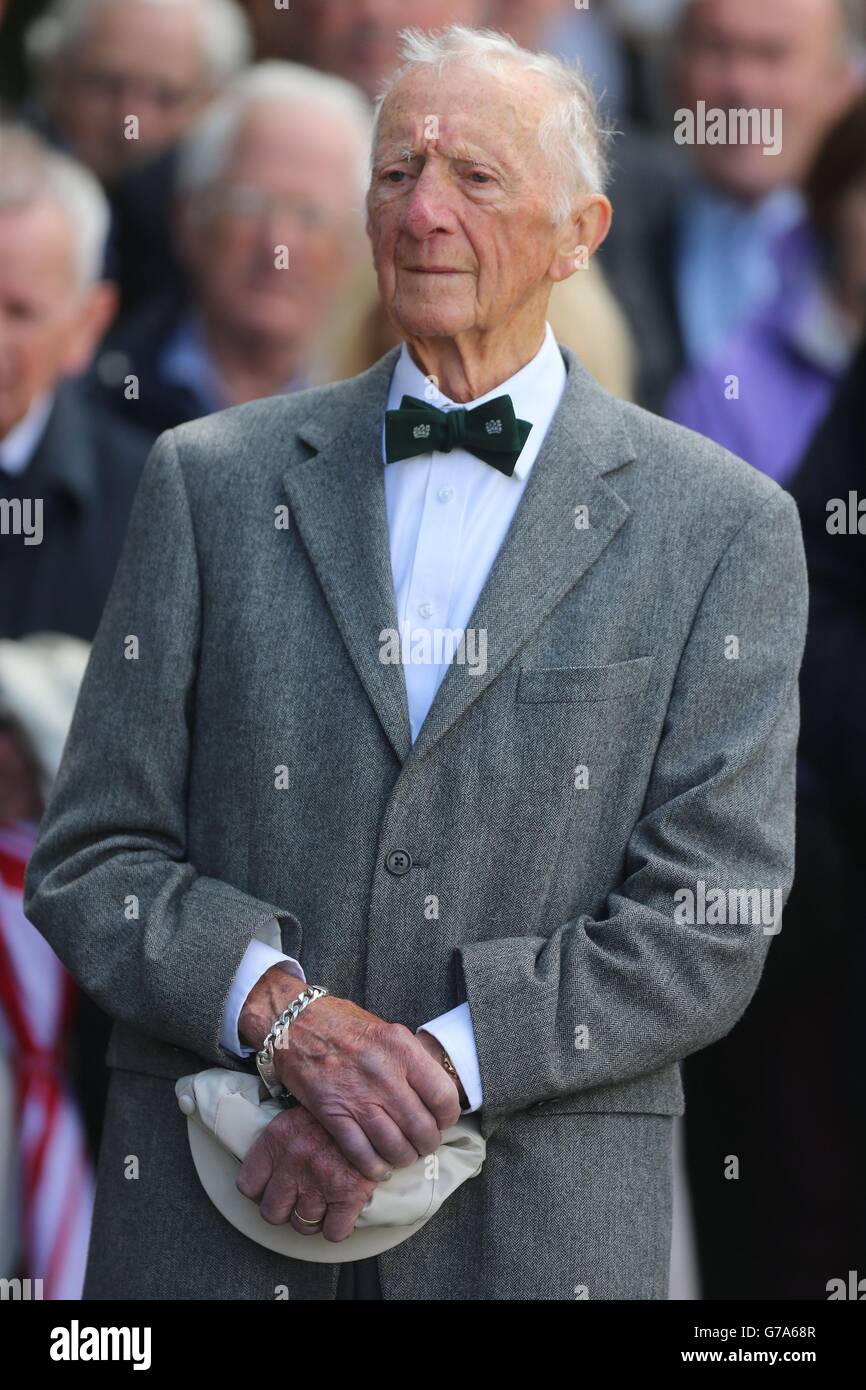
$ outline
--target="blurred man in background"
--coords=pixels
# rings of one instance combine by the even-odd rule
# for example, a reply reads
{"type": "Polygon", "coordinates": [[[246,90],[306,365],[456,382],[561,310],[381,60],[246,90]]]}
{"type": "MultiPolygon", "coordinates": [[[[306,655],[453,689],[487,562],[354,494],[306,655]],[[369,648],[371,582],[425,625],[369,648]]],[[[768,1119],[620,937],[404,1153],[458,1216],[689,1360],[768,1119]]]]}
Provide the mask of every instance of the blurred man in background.
{"type": "Polygon", "coordinates": [[[819,249],[812,272],[774,298],[713,353],[686,370],[675,383],[666,406],[666,415],[728,448],[783,485],[787,485],[831,403],[866,328],[866,99],[860,98],[830,131],[803,186],[811,224],[819,249]]]}
{"type": "Polygon", "coordinates": [[[110,183],[132,164],[143,162],[169,147],[184,135],[219,89],[245,65],[249,55],[248,37],[242,14],[231,0],[90,0],[56,0],[45,16],[32,25],[26,44],[36,77],[38,96],[46,130],[104,181],[110,183]]]}
{"type": "Polygon", "coordinates": [[[619,216],[602,259],[636,331],[642,367],[640,398],[654,409],[661,409],[667,389],[681,366],[710,352],[751,313],[796,278],[815,252],[803,232],[805,210],[799,189],[824,134],[852,101],[862,80],[855,61],[854,29],[844,0],[691,0],[687,0],[673,41],[674,106],[679,110],[735,110],[782,111],[780,153],[768,155],[758,143],[697,144],[677,150],[673,129],[652,145],[635,137],[620,143],[617,185],[619,216]]]}
{"type": "Polygon", "coordinates": [[[110,274],[118,285],[124,311],[161,291],[178,293],[184,277],[171,249],[170,206],[177,144],[223,87],[248,64],[252,39],[244,12],[231,0],[54,0],[46,14],[29,28],[25,43],[36,86],[35,101],[24,108],[41,132],[83,161],[102,180],[110,199],[113,224],[108,254],[110,274]]]}
{"type": "MultiPolygon", "coordinates": [[[[136,486],[148,452],[148,437],[95,407],[79,380],[116,309],[116,291],[101,278],[109,211],[98,182],[82,167],[46,146],[28,130],[0,126],[0,546],[0,639],[48,631],[91,640],[98,625],[123,541],[136,486]]],[[[77,1023],[77,1086],[85,1109],[92,1155],[97,1149],[106,1087],[104,1056],[108,1030],[103,1015],[82,996],[77,1023]]]]}
{"type": "Polygon", "coordinates": [[[122,326],[106,345],[97,365],[98,379],[117,410],[145,426],[151,434],[234,404],[306,386],[307,365],[324,320],[364,247],[362,215],[371,122],[365,96],[341,79],[275,60],[248,70],[205,115],[184,144],[178,161],[176,230],[190,290],[184,304],[169,295],[122,326]]]}
{"type": "Polygon", "coordinates": [[[103,194],[93,177],[66,157],[48,149],[29,131],[6,126],[0,132],[0,498],[8,502],[4,516],[37,519],[35,498],[40,502],[38,534],[3,534],[0,550],[0,636],[13,637],[48,628],[90,640],[95,633],[124,535],[130,504],[147,451],[147,438],[93,408],[77,378],[84,372],[117,307],[115,289],[100,278],[109,215],[103,194]]]}

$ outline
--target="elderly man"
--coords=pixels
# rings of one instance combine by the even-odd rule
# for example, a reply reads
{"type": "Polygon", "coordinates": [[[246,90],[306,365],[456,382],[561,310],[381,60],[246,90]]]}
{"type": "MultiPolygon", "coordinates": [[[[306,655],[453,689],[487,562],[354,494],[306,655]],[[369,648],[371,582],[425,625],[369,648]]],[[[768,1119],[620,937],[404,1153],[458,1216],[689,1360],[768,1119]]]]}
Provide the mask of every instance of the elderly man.
{"type": "Polygon", "coordinates": [[[805,206],[799,191],[821,140],[854,97],[861,78],[856,62],[855,27],[845,0],[688,0],[671,43],[674,118],[668,135],[654,143],[631,133],[621,142],[617,180],[619,223],[601,258],[634,327],[642,362],[640,397],[651,408],[661,410],[668,387],[682,366],[710,354],[754,311],[811,266],[814,251],[805,232],[805,206]],[[724,112],[724,127],[705,128],[702,113],[724,112]],[[729,113],[756,113],[740,126],[729,113]]]}
{"type": "Polygon", "coordinates": [[[27,49],[35,79],[36,109],[28,114],[49,139],[75,154],[97,174],[109,193],[113,218],[107,267],[120,292],[122,312],[127,313],[161,293],[177,295],[184,287],[183,271],[172,252],[170,210],[177,144],[223,87],[247,65],[253,44],[245,15],[234,0],[57,0],[27,34],[27,49]]]}
{"type": "Polygon", "coordinates": [[[47,13],[31,27],[27,37],[27,52],[34,69],[41,104],[49,131],[106,183],[112,183],[125,169],[157,155],[181,138],[220,88],[247,63],[251,45],[244,15],[233,0],[83,0],[54,0],[47,13]]]}
{"type": "Polygon", "coordinates": [[[176,221],[178,241],[192,290],[183,302],[167,295],[118,326],[96,361],[96,376],[121,414],[131,415],[155,437],[161,431],[228,406],[307,385],[306,370],[323,323],[363,247],[363,204],[368,162],[370,119],[365,98],[346,81],[276,60],[247,70],[201,120],[181,148],[178,168],[176,221]],[[129,389],[130,375],[141,385],[129,389]]]}
{"type": "MultiPolygon", "coordinates": [[[[118,559],[135,490],[147,456],[149,437],[95,405],[80,379],[115,310],[115,288],[100,278],[109,216],[104,194],[91,174],[65,156],[46,147],[30,131],[0,125],[0,638],[18,638],[48,630],[90,640],[96,632],[118,559]]],[[[92,1151],[96,1152],[107,1083],[103,1059],[109,1022],[83,997],[77,1019],[78,1088],[86,1110],[92,1151]]],[[[14,731],[0,729],[0,819],[39,815],[31,761],[13,747],[14,731]]]]}
{"type": "Polygon", "coordinates": [[[113,1011],[112,1076],[86,1293],[90,1298],[291,1298],[482,1299],[665,1298],[669,1256],[672,1117],[683,1110],[678,1060],[730,1030],[754,993],[777,915],[707,915],[706,899],[783,900],[793,872],[793,773],[807,593],[797,516],[789,496],[729,454],[606,394],[555,340],[544,319],[550,290],[598,247],[610,220],[594,101],[579,75],[502,37],[454,27],[437,36],[410,34],[378,115],[367,219],[381,296],[405,341],[352,380],[241,407],[162,435],[149,459],[116,588],[94,650],[26,886],[26,909],[82,983],[113,1011]],[[236,1182],[264,1220],[341,1246],[380,1181],[437,1149],[445,1129],[473,1115],[488,1146],[483,1167],[413,1236],[358,1264],[284,1259],[238,1233],[201,1190],[172,1083],[206,1065],[251,1072],[256,1048],[269,1083],[295,1096],[247,1152],[236,1182]],[[442,630],[463,636],[454,661],[442,660],[442,630]],[[289,1028],[289,1046],[273,1048],[276,1019],[289,1028]],[[125,1182],[124,1159],[133,1153],[139,1180],[125,1182]]]}
{"type": "MultiPolygon", "coordinates": [[[[261,56],[283,54],[348,79],[373,98],[398,64],[400,24],[429,31],[453,22],[468,25],[485,22],[500,28],[497,11],[487,0],[362,0],[348,5],[344,0],[295,0],[290,9],[275,9],[270,0],[249,0],[248,4],[261,56]]],[[[634,357],[627,319],[608,289],[597,262],[590,263],[576,280],[557,285],[549,315],[556,331],[607,389],[630,400],[634,393],[634,357]]],[[[398,326],[386,324],[372,269],[367,261],[347,282],[334,312],[329,317],[310,370],[311,384],[337,380],[364,370],[399,338],[398,326]]],[[[533,40],[543,37],[544,15],[524,26],[533,40]]]]}
{"type": "Polygon", "coordinates": [[[109,215],[102,189],[85,169],[48,148],[28,130],[0,126],[0,497],[5,525],[0,540],[0,636],[17,637],[47,628],[90,640],[95,633],[121,547],[134,492],[147,455],[148,437],[96,407],[80,381],[115,312],[116,292],[100,275],[109,215]]]}

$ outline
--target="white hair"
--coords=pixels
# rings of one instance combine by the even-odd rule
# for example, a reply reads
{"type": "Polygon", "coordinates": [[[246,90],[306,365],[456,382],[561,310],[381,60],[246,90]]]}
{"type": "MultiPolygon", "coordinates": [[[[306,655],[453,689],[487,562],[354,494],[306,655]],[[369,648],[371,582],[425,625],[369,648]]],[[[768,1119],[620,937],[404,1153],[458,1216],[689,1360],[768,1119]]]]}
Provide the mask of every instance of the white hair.
{"type": "Polygon", "coordinates": [[[109,204],[98,181],[91,173],[76,161],[44,144],[34,133],[22,127],[0,125],[0,212],[31,206],[47,201],[55,201],[65,214],[74,240],[74,266],[77,288],[85,288],[102,277],[110,220],[109,204]]]}
{"type": "Polygon", "coordinates": [[[434,67],[440,77],[446,64],[461,63],[471,69],[501,76],[508,72],[537,73],[547,81],[553,99],[549,110],[539,123],[538,144],[558,179],[551,214],[557,224],[568,216],[575,196],[583,192],[603,193],[609,177],[607,147],[611,134],[602,120],[593,90],[578,64],[571,65],[550,54],[529,51],[520,47],[511,37],[489,29],[473,29],[457,24],[429,33],[414,28],[401,31],[401,63],[385,83],[376,99],[372,162],[383,103],[399,80],[423,67],[434,67]]]}
{"type": "MultiPolygon", "coordinates": [[[[220,87],[248,64],[252,52],[252,38],[248,18],[235,0],[133,0],[136,5],[193,5],[199,16],[204,66],[212,83],[220,87]]],[[[54,0],[47,12],[28,29],[25,42],[27,55],[34,66],[51,65],[69,55],[85,39],[97,12],[114,4],[129,4],[132,0],[54,0]]]]}
{"type": "Polygon", "coordinates": [[[257,105],[277,101],[300,107],[306,112],[324,112],[342,121],[347,128],[349,141],[357,145],[356,187],[351,196],[352,212],[361,213],[368,180],[367,155],[372,124],[369,104],[363,93],[347,80],[289,62],[272,60],[253,66],[239,76],[207,110],[181,143],[176,178],[177,191],[196,197],[220,180],[230,157],[233,143],[248,112],[257,105]]]}

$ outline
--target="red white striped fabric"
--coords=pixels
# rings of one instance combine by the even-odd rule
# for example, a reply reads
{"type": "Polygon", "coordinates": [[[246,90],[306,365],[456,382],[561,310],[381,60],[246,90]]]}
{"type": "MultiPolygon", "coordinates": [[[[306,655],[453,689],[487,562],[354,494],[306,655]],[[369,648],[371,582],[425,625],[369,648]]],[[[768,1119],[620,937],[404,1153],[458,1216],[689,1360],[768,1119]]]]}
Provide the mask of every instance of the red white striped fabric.
{"type": "Polygon", "coordinates": [[[0,1043],[10,1059],[15,1079],[16,1127],[13,1139],[17,1149],[20,1194],[19,1268],[2,1274],[42,1281],[42,1296],[47,1299],[81,1299],[92,1212],[94,1183],[78,1109],[65,1084],[65,1043],[75,996],[75,984],[46,941],[24,917],[22,901],[25,867],[37,835],[35,824],[0,824],[0,1043]]]}

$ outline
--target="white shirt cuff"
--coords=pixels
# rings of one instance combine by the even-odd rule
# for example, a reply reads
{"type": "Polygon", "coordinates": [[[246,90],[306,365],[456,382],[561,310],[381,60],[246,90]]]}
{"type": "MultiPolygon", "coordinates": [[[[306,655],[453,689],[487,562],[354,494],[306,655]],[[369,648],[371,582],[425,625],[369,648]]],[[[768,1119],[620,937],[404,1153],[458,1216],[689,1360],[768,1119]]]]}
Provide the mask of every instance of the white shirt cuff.
{"type": "Polygon", "coordinates": [[[249,944],[234,977],[224,1009],[219,1041],[222,1047],[233,1054],[242,1057],[250,1056],[256,1049],[241,1042],[238,1032],[239,1017],[250,991],[266,971],[277,964],[286,963],[297,969],[302,981],[306,982],[306,976],[298,961],[281,953],[255,937],[249,944]]]}
{"type": "Polygon", "coordinates": [[[461,1081],[469,1103],[460,1113],[472,1113],[480,1108],[483,1100],[482,1087],[473,1027],[468,1001],[422,1025],[423,1030],[433,1034],[448,1053],[461,1081]]]}

